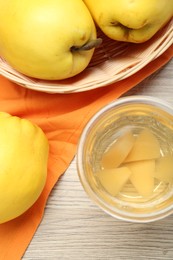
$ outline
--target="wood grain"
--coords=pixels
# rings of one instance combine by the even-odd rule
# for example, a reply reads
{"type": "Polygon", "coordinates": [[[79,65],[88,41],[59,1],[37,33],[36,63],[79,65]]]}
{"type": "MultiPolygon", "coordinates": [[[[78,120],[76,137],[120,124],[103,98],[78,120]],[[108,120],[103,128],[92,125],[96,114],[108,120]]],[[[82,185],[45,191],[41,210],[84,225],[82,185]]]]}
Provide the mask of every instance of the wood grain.
{"type": "MultiPolygon", "coordinates": [[[[161,220],[153,223],[143,224],[137,224],[120,221],[113,218],[107,215],[90,200],[84,191],[79,181],[76,169],[75,158],[70,166],[55,187],[51,194],[46,207],[44,217],[23,258],[23,259],[28,260],[32,259],[84,260],[158,260],[173,259],[173,215],[161,220]]],[[[130,95],[148,95],[161,98],[173,105],[173,61],[171,61],[159,71],[125,94],[125,96],[130,95]]]]}

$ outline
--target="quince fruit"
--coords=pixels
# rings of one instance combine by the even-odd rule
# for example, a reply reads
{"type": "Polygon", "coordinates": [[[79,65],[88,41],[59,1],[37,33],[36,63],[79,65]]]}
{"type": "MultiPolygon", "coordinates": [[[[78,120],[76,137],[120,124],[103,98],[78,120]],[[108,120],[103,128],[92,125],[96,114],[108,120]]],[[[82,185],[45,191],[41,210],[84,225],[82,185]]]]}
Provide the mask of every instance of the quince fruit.
{"type": "Polygon", "coordinates": [[[49,150],[47,138],[41,129],[26,119],[22,119],[0,111],[0,183],[0,223],[3,223],[17,217],[23,213],[33,205],[40,195],[45,185],[47,174],[47,168],[48,152],[49,150]]]}
{"type": "Polygon", "coordinates": [[[78,74],[84,70],[88,65],[93,55],[95,47],[102,41],[96,38],[96,30],[94,22],[88,9],[82,0],[41,0],[43,1],[37,0],[0,0],[0,16],[1,20],[0,25],[0,55],[16,70],[28,76],[46,80],[59,80],[69,78],[78,74]]]}
{"type": "Polygon", "coordinates": [[[148,40],[155,35],[157,31],[161,29],[171,18],[173,15],[173,0],[110,0],[83,0],[89,9],[96,23],[105,34],[111,39],[119,41],[139,43],[144,42],[148,40]]]}

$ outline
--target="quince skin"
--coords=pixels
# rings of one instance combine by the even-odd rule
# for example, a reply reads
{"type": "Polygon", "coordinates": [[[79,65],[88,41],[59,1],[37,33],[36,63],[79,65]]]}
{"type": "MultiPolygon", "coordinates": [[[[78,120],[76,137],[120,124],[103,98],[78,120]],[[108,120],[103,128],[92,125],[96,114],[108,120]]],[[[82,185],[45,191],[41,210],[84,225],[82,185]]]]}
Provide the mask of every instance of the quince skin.
{"type": "Polygon", "coordinates": [[[40,0],[0,0],[0,16],[1,20],[0,25],[0,55],[16,70],[28,76],[41,79],[50,80],[59,80],[69,78],[76,75],[84,70],[88,65],[94,52],[94,49],[101,41],[96,39],[96,30],[94,22],[88,9],[82,0],[40,0]]]}
{"type": "Polygon", "coordinates": [[[128,42],[132,42],[139,43],[144,42],[148,40],[170,20],[173,15],[173,0],[110,0],[83,0],[89,9],[96,23],[105,34],[110,38],[114,40],[128,42]]]}
{"type": "Polygon", "coordinates": [[[17,217],[23,213],[33,205],[40,195],[45,185],[47,174],[47,170],[48,150],[49,150],[47,138],[41,129],[37,126],[31,123],[29,120],[20,118],[0,111],[0,223],[3,223],[17,217]]]}

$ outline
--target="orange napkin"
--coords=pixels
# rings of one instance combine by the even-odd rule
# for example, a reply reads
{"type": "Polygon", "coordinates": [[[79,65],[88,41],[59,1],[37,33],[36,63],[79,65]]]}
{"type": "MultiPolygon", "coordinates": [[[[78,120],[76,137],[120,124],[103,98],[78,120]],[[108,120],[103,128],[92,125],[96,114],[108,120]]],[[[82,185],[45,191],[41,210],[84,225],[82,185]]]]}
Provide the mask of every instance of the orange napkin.
{"type": "Polygon", "coordinates": [[[40,197],[34,205],[25,213],[16,219],[0,225],[0,260],[21,259],[36,230],[42,219],[46,202],[51,191],[58,179],[65,171],[69,165],[75,154],[78,140],[82,130],[87,122],[96,111],[105,105],[114,100],[133,87],[167,63],[173,56],[173,45],[161,56],[153,61],[140,71],[134,75],[124,80],[106,87],[86,92],[73,94],[48,94],[26,89],[13,83],[1,76],[0,77],[0,111],[4,111],[23,118],[27,118],[41,127],[46,134],[50,145],[50,153],[48,165],[48,176],[46,185],[40,197]]]}

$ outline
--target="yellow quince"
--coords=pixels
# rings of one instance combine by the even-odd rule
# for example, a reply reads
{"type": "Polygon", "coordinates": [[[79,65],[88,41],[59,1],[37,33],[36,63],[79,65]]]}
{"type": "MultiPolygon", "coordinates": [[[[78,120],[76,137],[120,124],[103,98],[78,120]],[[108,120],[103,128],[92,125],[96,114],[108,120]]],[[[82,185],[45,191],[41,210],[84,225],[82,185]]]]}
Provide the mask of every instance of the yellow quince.
{"type": "Polygon", "coordinates": [[[44,133],[38,126],[33,124],[29,120],[20,118],[0,111],[0,224],[15,218],[23,213],[33,205],[40,195],[45,185],[47,174],[47,165],[49,148],[48,141],[44,133]]]}
{"type": "Polygon", "coordinates": [[[96,23],[105,34],[110,38],[114,40],[139,43],[144,42],[148,40],[152,37],[170,20],[173,15],[173,0],[115,0],[84,0],[84,1],[91,13],[96,23]]]}

